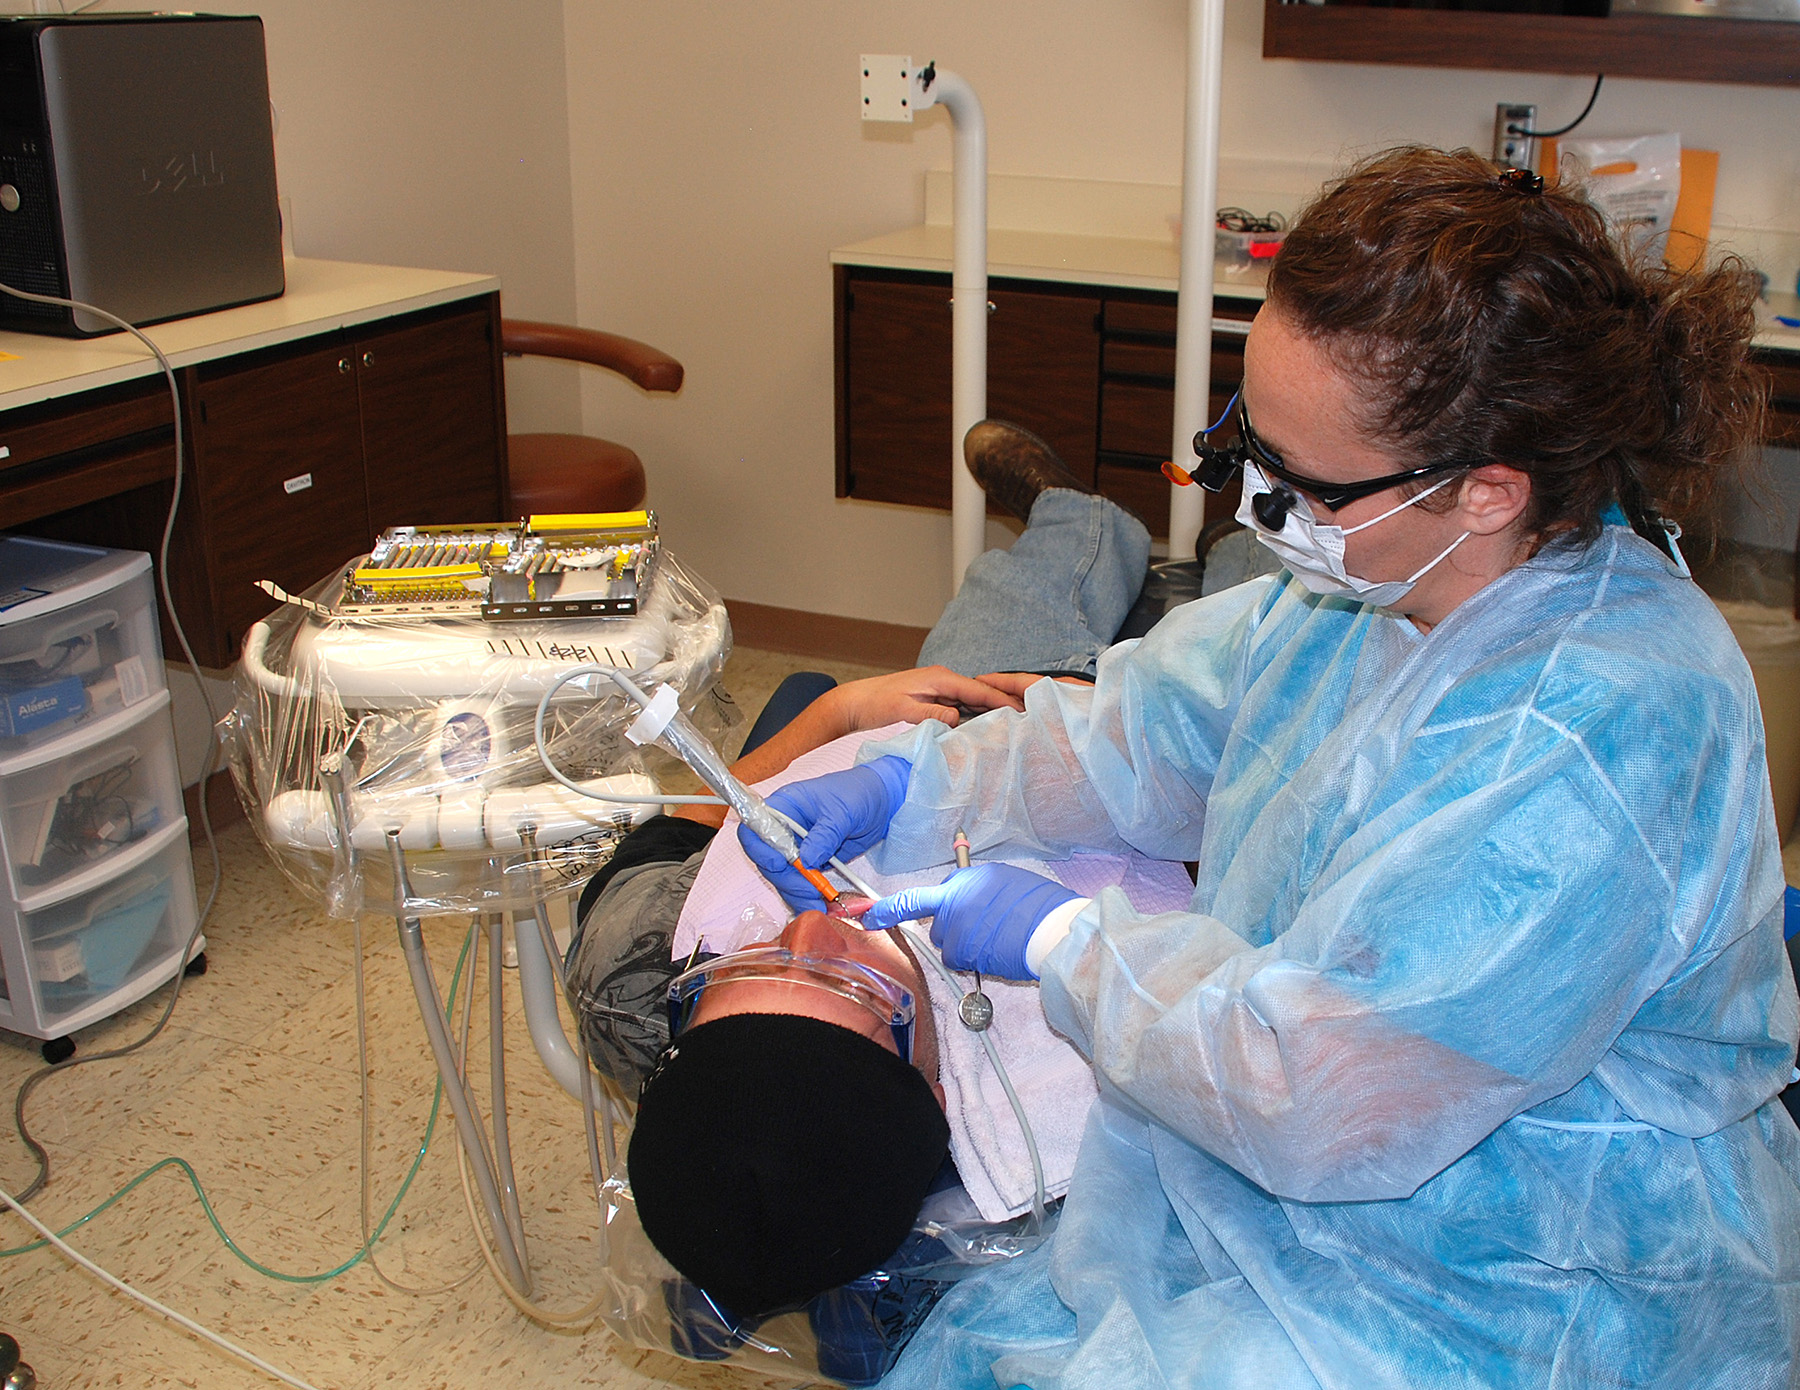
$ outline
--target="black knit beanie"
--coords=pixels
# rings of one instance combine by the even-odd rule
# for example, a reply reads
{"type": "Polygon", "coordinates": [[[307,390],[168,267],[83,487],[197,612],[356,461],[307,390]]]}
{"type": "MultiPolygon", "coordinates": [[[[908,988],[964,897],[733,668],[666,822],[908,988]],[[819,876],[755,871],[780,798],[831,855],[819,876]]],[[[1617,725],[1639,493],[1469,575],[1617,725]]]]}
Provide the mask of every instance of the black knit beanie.
{"type": "Polygon", "coordinates": [[[735,1315],[755,1318],[799,1303],[875,1269],[902,1245],[947,1151],[950,1130],[931,1087],[915,1068],[867,1037],[831,1023],[796,1015],[732,1015],[691,1029],[677,1039],[645,1082],[628,1154],[630,1183],[643,1229],[665,1259],[735,1315]]]}

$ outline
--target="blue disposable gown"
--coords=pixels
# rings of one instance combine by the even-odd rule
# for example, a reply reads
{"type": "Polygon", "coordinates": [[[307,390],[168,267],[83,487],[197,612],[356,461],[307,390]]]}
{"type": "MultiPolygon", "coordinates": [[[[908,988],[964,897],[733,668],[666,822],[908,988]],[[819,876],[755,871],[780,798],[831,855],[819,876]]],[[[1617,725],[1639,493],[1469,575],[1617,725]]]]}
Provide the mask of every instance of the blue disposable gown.
{"type": "Polygon", "coordinates": [[[1092,689],[1040,682],[1022,714],[993,714],[951,731],[934,724],[865,751],[911,758],[914,780],[877,858],[889,871],[941,862],[959,824],[987,855],[1119,848],[1199,863],[1191,912],[1144,918],[1111,889],[1084,910],[1043,971],[1045,1014],[1090,1056],[1101,1082],[1060,1231],[1041,1253],[964,1283],[939,1305],[892,1376],[893,1385],[1186,1386],[1787,1386],[1795,1383],[1800,1314],[1800,1136],[1775,1096],[1791,1076],[1799,1017],[1781,932],[1782,878],[1756,694],[1742,654],[1708,599],[1629,529],[1609,526],[1592,546],[1555,545],[1472,596],[1427,636],[1393,614],[1311,594],[1283,573],[1178,609],[1148,636],[1107,653],[1092,689]]]}

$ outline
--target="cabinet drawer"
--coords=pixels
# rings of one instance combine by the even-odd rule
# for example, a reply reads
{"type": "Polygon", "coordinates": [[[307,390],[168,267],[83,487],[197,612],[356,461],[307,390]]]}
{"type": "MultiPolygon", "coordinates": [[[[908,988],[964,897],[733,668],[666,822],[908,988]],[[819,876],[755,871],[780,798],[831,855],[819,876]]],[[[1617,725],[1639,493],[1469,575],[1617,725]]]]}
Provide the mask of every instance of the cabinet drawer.
{"type": "Polygon", "coordinates": [[[1106,453],[1125,453],[1163,458],[1168,456],[1172,438],[1174,407],[1174,389],[1108,380],[1102,386],[1100,448],[1106,453]]]}
{"type": "Polygon", "coordinates": [[[172,403],[160,372],[152,385],[133,384],[113,392],[84,394],[69,402],[50,402],[0,415],[0,447],[9,451],[0,461],[0,470],[16,468],[66,454],[154,434],[173,436],[172,403]]]}
{"type": "MultiPolygon", "coordinates": [[[[1101,388],[1100,448],[1103,454],[1133,454],[1159,462],[1170,457],[1174,423],[1174,389],[1131,382],[1108,381],[1101,388]]],[[[1208,423],[1219,417],[1229,403],[1239,381],[1221,380],[1215,373],[1209,398],[1208,423]]]]}
{"type": "Polygon", "coordinates": [[[185,819],[179,818],[119,855],[120,874],[68,901],[16,915],[17,978],[8,978],[10,1024],[44,1037],[57,1036],[117,1010],[108,997],[131,990],[133,982],[153,972],[162,976],[185,942],[195,916],[192,872],[187,851],[185,819]]]}
{"type": "Polygon", "coordinates": [[[1770,382],[1769,411],[1765,426],[1765,442],[1791,447],[1800,446],[1800,362],[1794,354],[1770,354],[1758,354],[1757,361],[1767,372],[1770,382]]]}
{"type": "MultiPolygon", "coordinates": [[[[1166,299],[1142,300],[1109,297],[1106,301],[1102,324],[1104,332],[1109,335],[1117,334],[1152,335],[1164,337],[1172,344],[1177,332],[1177,307],[1175,295],[1169,295],[1166,299]]],[[[1234,326],[1223,331],[1235,337],[1243,336],[1244,329],[1235,327],[1253,319],[1260,306],[1259,301],[1215,297],[1213,311],[1214,321],[1230,320],[1234,326]]]]}
{"type": "Polygon", "coordinates": [[[160,691],[133,720],[115,734],[74,753],[0,773],[0,827],[14,898],[51,895],[74,875],[99,867],[183,814],[166,691],[160,691]]]}
{"type": "Polygon", "coordinates": [[[1102,330],[1107,334],[1126,333],[1164,336],[1172,343],[1177,331],[1177,307],[1173,295],[1166,300],[1148,301],[1108,298],[1105,305],[1102,330]]]}
{"type": "MultiPolygon", "coordinates": [[[[1176,351],[1174,346],[1108,339],[1103,346],[1103,372],[1107,377],[1126,376],[1152,378],[1172,390],[1175,376],[1176,351]]],[[[1243,375],[1243,340],[1217,335],[1214,340],[1210,364],[1209,386],[1228,391],[1235,390],[1243,375]]]]}
{"type": "Polygon", "coordinates": [[[1172,383],[1175,375],[1176,351],[1173,345],[1107,339],[1103,346],[1103,371],[1107,376],[1128,375],[1153,377],[1172,383]]]}

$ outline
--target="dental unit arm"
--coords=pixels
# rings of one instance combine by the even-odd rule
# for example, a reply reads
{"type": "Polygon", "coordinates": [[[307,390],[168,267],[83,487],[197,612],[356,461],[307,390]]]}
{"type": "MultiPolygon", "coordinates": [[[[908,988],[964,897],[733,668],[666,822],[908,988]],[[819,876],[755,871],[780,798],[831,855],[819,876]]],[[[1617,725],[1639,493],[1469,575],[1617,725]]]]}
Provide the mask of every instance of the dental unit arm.
{"type": "MultiPolygon", "coordinates": [[[[718,750],[680,709],[675,689],[663,684],[650,696],[625,673],[614,668],[595,665],[573,669],[546,691],[539,704],[536,731],[540,757],[549,771],[572,792],[602,800],[624,799],[570,782],[550,761],[543,740],[543,719],[553,696],[562,685],[588,675],[606,676],[642,707],[642,714],[625,731],[625,737],[636,746],[656,743],[685,763],[746,826],[789,861],[830,904],[841,895],[824,875],[799,863],[799,842],[792,828],[763,799],[730,772],[718,750]]],[[[664,798],[665,802],[714,803],[715,797],[686,798],[664,798]]]]}

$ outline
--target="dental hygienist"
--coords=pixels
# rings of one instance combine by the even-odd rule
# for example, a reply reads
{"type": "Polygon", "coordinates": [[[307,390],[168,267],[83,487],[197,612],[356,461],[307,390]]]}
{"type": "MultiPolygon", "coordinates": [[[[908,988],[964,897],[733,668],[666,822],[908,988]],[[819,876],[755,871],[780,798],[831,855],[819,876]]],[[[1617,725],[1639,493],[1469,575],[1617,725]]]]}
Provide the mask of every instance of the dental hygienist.
{"type": "MultiPolygon", "coordinates": [[[[958,825],[982,854],[1058,855],[1122,847],[1198,864],[1191,911],[1144,918],[1113,890],[1089,902],[1013,868],[980,863],[934,890],[877,905],[871,926],[924,911],[950,964],[1041,980],[1045,1014],[1090,1057],[1101,1084],[1059,1230],[1044,1250],[964,1281],[939,1304],[890,1378],[892,1385],[1786,1387],[1800,1378],[1800,1136],[1775,1096],[1790,1078],[1800,1017],[1781,935],[1782,878],[1756,694],[1744,659],[1658,519],[1693,514],[1756,435],[1763,406],[1748,354],[1753,289],[1740,266],[1687,276],[1624,258],[1580,196],[1463,153],[1405,149],[1370,160],[1323,194],[1289,233],[1247,346],[1239,430],[1246,522],[1281,555],[1284,571],[1194,603],[1102,657],[1095,686],[1030,685],[1024,711],[918,730],[865,750],[866,764],[772,798],[808,826],[803,862],[870,846],[889,871],[942,862],[958,825]]],[[[766,869],[797,904],[809,898],[797,875],[766,869]]]]}

